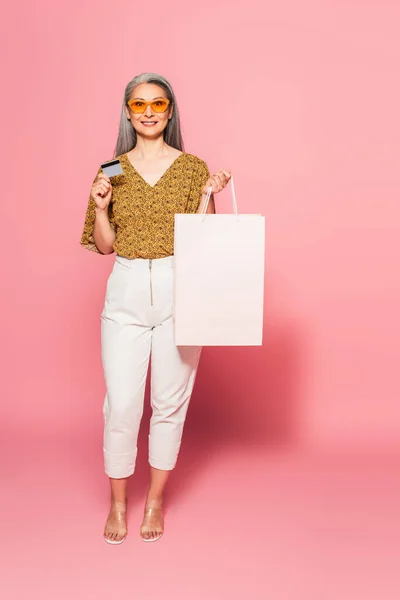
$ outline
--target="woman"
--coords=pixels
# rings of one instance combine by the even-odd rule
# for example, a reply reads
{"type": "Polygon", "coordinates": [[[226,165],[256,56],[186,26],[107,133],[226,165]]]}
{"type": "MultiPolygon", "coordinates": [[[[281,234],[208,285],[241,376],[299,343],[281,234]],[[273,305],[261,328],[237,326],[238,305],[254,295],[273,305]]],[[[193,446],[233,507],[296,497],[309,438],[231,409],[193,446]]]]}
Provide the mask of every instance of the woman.
{"type": "MultiPolygon", "coordinates": [[[[152,415],[150,423],[149,447],[150,480],[140,532],[143,541],[156,541],[163,533],[163,494],[170,472],[175,466],[180,446],[185,418],[194,383],[201,351],[201,347],[178,347],[174,344],[173,327],[173,250],[175,213],[195,213],[203,210],[208,188],[214,193],[221,191],[230,180],[230,172],[224,169],[210,176],[207,164],[199,158],[183,151],[178,108],[172,88],[166,79],[153,73],[142,73],[129,82],[125,89],[119,133],[114,157],[119,159],[124,173],[110,178],[99,170],[92,186],[81,243],[87,249],[103,254],[116,253],[116,260],[108,280],[104,308],[101,315],[102,358],[106,385],[106,394],[103,405],[104,425],[104,452],[105,472],[110,478],[111,504],[104,531],[104,538],[108,543],[119,544],[126,539],[127,480],[134,473],[137,450],[137,436],[142,415],[146,375],[151,354],[151,397],[152,415]]],[[[215,213],[214,199],[212,195],[206,212],[215,213]]]]}

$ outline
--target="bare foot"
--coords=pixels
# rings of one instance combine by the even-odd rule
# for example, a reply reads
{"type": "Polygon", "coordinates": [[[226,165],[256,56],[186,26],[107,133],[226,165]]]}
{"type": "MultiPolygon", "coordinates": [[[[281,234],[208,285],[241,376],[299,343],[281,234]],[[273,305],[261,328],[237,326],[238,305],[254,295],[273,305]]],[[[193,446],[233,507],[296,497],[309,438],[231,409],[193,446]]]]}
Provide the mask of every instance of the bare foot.
{"type": "Polygon", "coordinates": [[[104,539],[110,543],[121,543],[125,538],[127,533],[126,516],[126,506],[117,504],[118,505],[112,504],[110,508],[109,514],[107,520],[104,531],[104,539]]]}
{"type": "Polygon", "coordinates": [[[144,514],[144,516],[140,530],[141,536],[144,541],[156,541],[163,533],[164,528],[162,503],[146,503],[144,514]]]}

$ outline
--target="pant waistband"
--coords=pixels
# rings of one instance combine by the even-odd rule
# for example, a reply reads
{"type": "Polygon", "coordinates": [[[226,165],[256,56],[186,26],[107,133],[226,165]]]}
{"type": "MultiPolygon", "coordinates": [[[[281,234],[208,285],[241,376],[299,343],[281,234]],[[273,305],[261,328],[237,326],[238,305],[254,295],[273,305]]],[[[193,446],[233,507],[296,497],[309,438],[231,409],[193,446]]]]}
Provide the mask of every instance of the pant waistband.
{"type": "Polygon", "coordinates": [[[160,264],[160,265],[164,264],[168,265],[174,262],[174,255],[167,256],[167,257],[151,259],[135,258],[131,259],[120,255],[116,255],[116,261],[121,263],[129,267],[133,267],[140,264],[149,264],[150,262],[154,264],[160,264]]]}

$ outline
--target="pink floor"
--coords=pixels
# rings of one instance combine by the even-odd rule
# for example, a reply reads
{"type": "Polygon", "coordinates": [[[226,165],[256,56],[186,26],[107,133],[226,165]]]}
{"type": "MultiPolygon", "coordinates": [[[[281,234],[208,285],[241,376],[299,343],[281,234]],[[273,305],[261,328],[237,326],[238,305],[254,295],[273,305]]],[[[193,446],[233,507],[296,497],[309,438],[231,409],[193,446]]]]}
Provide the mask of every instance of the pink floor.
{"type": "Polygon", "coordinates": [[[337,453],[323,454],[288,451],[249,440],[225,439],[219,446],[217,436],[202,437],[188,425],[177,468],[170,480],[166,504],[166,530],[162,540],[152,544],[143,544],[138,535],[147,477],[145,438],[142,434],[137,472],[130,486],[129,530],[127,539],[121,546],[110,546],[103,541],[102,534],[109,498],[108,481],[102,470],[101,446],[98,438],[84,442],[70,439],[50,440],[3,440],[3,477],[6,481],[1,498],[3,521],[1,560],[3,598],[9,600],[39,599],[43,600],[131,598],[197,599],[314,600],[400,600],[400,487],[399,480],[400,454],[337,453]]]}

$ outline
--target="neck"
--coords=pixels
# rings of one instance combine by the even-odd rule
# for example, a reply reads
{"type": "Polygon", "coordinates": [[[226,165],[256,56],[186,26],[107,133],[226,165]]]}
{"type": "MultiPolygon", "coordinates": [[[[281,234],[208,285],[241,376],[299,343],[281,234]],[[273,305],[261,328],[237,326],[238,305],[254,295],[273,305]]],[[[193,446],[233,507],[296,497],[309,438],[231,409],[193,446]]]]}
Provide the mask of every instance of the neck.
{"type": "Polygon", "coordinates": [[[149,160],[164,156],[168,154],[168,147],[164,140],[162,135],[155,139],[148,139],[141,136],[137,134],[137,142],[135,148],[131,151],[136,157],[144,160],[149,159],[149,160]]]}

